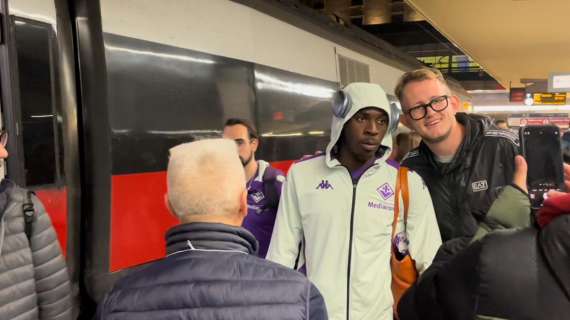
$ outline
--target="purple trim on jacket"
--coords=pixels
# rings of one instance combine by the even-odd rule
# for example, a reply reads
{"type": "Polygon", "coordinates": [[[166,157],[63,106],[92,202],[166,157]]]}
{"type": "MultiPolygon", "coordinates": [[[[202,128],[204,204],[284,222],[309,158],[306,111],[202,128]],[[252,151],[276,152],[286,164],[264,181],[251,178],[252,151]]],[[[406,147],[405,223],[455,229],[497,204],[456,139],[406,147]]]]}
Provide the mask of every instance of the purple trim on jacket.
{"type": "Polygon", "coordinates": [[[395,160],[391,159],[387,159],[386,162],[389,165],[397,169],[401,168],[400,167],[400,163],[395,160]]]}

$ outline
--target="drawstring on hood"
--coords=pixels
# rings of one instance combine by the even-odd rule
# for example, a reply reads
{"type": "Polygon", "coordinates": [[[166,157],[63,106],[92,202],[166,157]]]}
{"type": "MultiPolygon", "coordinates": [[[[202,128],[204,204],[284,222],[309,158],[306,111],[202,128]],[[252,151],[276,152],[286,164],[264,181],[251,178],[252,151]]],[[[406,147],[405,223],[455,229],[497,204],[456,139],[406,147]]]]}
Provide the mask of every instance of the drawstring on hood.
{"type": "MultiPolygon", "coordinates": [[[[331,168],[341,163],[334,158],[332,153],[340,138],[344,126],[359,110],[370,107],[374,107],[382,110],[387,113],[389,121],[392,121],[391,108],[386,92],[379,85],[370,83],[351,83],[344,88],[343,92],[350,97],[351,105],[350,110],[343,119],[335,116],[332,117],[330,141],[326,149],[326,165],[331,168]]],[[[383,158],[389,156],[392,145],[392,134],[388,129],[382,139],[380,148],[386,148],[383,158]]],[[[393,125],[389,122],[388,126],[393,125]]]]}

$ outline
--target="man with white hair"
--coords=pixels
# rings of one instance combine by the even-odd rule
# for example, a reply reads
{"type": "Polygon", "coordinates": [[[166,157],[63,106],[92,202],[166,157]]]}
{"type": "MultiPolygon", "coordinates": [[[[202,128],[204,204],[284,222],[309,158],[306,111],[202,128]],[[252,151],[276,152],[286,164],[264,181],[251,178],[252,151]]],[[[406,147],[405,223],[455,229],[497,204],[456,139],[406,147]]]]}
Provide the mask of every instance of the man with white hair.
{"type": "MultiPolygon", "coordinates": [[[[293,268],[299,255],[304,257],[308,278],[314,282],[323,294],[331,319],[368,319],[372,320],[393,319],[392,304],[390,258],[392,243],[392,224],[394,217],[395,194],[398,169],[387,162],[392,144],[391,134],[397,125],[391,106],[383,89],[378,85],[367,83],[352,83],[339,92],[337,101],[334,105],[330,141],[324,154],[303,160],[293,165],[288,174],[279,207],[275,226],[267,258],[293,268]],[[301,242],[305,250],[298,250],[301,242]]],[[[403,256],[408,249],[415,261],[417,269],[421,272],[429,266],[441,242],[431,198],[419,175],[410,172],[408,177],[409,183],[409,208],[406,231],[399,232],[394,238],[394,245],[403,256]]]]}
{"type": "Polygon", "coordinates": [[[258,243],[250,232],[240,226],[247,213],[247,193],[244,174],[234,141],[226,139],[212,139],[183,144],[171,149],[167,173],[167,205],[182,223],[167,231],[167,257],[149,264],[119,280],[100,306],[97,319],[269,319],[327,319],[326,310],[323,299],[318,290],[301,274],[257,257],[258,243]],[[218,181],[225,181],[221,187],[218,181]]]}

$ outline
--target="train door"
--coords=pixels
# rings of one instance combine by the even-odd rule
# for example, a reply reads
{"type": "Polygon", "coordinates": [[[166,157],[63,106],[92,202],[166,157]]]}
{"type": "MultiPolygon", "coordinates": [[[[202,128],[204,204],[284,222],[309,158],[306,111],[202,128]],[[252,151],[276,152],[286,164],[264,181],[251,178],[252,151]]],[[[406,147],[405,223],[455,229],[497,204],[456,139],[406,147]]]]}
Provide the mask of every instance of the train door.
{"type": "Polygon", "coordinates": [[[21,186],[33,190],[42,201],[51,218],[67,261],[76,296],[79,290],[79,231],[80,207],[79,202],[80,186],[74,70],[73,61],[73,47],[68,12],[63,1],[34,0],[2,0],[0,4],[2,12],[1,26],[2,30],[0,49],[1,88],[2,93],[1,100],[3,123],[9,134],[8,145],[9,156],[6,167],[6,176],[21,186]]]}

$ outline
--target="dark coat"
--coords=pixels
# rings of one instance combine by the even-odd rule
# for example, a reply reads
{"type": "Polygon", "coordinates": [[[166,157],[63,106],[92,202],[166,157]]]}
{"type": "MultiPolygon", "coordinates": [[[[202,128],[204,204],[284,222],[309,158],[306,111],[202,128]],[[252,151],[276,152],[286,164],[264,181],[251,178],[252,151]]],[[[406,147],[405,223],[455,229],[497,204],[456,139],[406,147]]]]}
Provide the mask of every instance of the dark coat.
{"type": "Polygon", "coordinates": [[[114,289],[109,293],[101,304],[98,311],[98,319],[201,319],[327,319],[324,301],[317,289],[300,273],[255,256],[258,244],[252,234],[245,229],[221,224],[203,223],[192,223],[175,226],[167,234],[167,246],[168,256],[128,275],[116,283],[114,289]]]}
{"type": "Polygon", "coordinates": [[[428,319],[432,320],[447,319],[473,319],[479,316],[494,317],[504,319],[567,319],[570,308],[570,214],[558,218],[541,230],[530,228],[518,231],[500,231],[489,234],[481,240],[467,246],[468,239],[457,239],[444,244],[438,253],[433,263],[424,273],[417,284],[404,295],[398,307],[400,320],[428,319]]]}
{"type": "Polygon", "coordinates": [[[403,165],[419,173],[429,188],[443,241],[459,237],[472,237],[477,229],[479,223],[483,221],[491,205],[503,186],[511,184],[514,172],[514,158],[519,152],[519,146],[518,137],[512,132],[494,127],[489,118],[476,115],[468,115],[460,112],[456,116],[458,122],[465,127],[465,137],[458,151],[452,161],[447,164],[438,163],[428,146],[422,142],[418,148],[410,152],[403,161],[403,165]]]}

